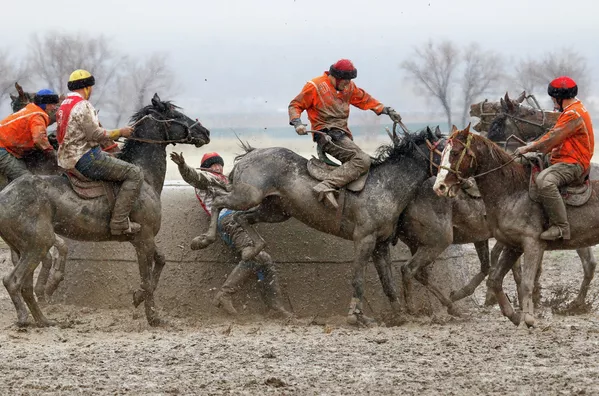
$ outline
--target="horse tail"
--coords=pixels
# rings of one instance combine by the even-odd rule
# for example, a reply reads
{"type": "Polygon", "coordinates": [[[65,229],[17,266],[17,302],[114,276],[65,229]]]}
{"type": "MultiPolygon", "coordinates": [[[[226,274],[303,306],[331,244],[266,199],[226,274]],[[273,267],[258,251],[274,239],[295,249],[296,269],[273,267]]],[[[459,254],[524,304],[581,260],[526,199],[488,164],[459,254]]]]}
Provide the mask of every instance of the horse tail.
{"type": "Polygon", "coordinates": [[[255,150],[257,148],[252,147],[248,141],[244,142],[238,137],[239,143],[240,141],[240,146],[245,152],[236,156],[234,159],[234,163],[236,163],[249,153],[255,150]]]}

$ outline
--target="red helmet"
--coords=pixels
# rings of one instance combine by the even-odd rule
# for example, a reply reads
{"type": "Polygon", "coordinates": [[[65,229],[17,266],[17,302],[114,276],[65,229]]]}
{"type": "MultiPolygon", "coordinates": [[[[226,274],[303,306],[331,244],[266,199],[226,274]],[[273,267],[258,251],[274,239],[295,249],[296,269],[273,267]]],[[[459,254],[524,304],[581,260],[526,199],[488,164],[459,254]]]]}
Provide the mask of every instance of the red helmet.
{"type": "Polygon", "coordinates": [[[224,161],[223,159],[218,153],[214,152],[210,152],[205,154],[204,154],[202,158],[200,167],[203,168],[211,168],[209,167],[215,164],[219,164],[224,167],[224,161]]]}
{"type": "Polygon", "coordinates": [[[548,95],[554,98],[559,99],[569,99],[573,98],[577,95],[578,91],[577,85],[573,79],[569,77],[565,76],[561,76],[551,81],[548,87],[548,95]]]}
{"type": "Polygon", "coordinates": [[[357,70],[349,59],[341,59],[331,66],[329,71],[330,75],[331,75],[337,79],[349,80],[353,79],[357,77],[357,70]]]}

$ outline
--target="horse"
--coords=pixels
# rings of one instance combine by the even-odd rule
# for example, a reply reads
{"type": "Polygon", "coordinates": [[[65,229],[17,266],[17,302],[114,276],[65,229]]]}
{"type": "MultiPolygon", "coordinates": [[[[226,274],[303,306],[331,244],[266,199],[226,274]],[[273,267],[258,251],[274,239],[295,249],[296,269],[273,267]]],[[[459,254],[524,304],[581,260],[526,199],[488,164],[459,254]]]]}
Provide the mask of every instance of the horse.
{"type": "Polygon", "coordinates": [[[495,238],[506,245],[497,265],[491,274],[488,284],[495,293],[503,315],[507,317],[518,327],[535,326],[534,306],[531,296],[535,279],[538,275],[544,251],[577,249],[591,246],[599,243],[599,228],[591,225],[599,225],[599,181],[591,181],[593,193],[589,201],[583,206],[567,208],[573,238],[568,240],[544,241],[539,236],[549,223],[541,205],[531,200],[529,196],[529,173],[524,165],[514,161],[514,157],[486,138],[470,132],[470,124],[463,131],[454,128],[442,155],[441,169],[438,173],[433,188],[436,193],[442,196],[453,196],[454,186],[464,178],[475,177],[487,211],[487,217],[495,238]],[[505,275],[517,259],[523,255],[521,288],[522,306],[518,313],[514,310],[503,290],[502,282],[505,275]]]}
{"type": "MultiPolygon", "coordinates": [[[[502,106],[502,110],[490,121],[489,128],[488,138],[495,142],[502,142],[506,140],[511,136],[526,136],[531,137],[529,140],[538,138],[548,131],[555,123],[556,117],[560,114],[557,112],[549,112],[522,105],[510,100],[506,93],[505,101],[502,103],[512,103],[512,105],[506,105],[502,106]]],[[[581,261],[583,269],[583,279],[577,297],[570,303],[566,307],[564,311],[571,312],[585,312],[588,308],[586,302],[586,298],[590,284],[593,278],[597,263],[591,247],[575,249],[581,261]]],[[[599,167],[595,164],[591,164],[589,175],[590,180],[599,180],[599,167]]]]}
{"type": "Polygon", "coordinates": [[[53,244],[55,233],[75,240],[86,241],[115,241],[132,243],[136,251],[142,288],[134,293],[134,305],[138,306],[143,300],[147,322],[152,326],[160,324],[160,319],[155,311],[153,295],[166,260],[155,244],[155,236],[160,229],[161,215],[161,202],[160,198],[166,171],[166,145],[175,143],[192,144],[198,147],[210,143],[210,132],[198,122],[194,121],[179,111],[173,103],[162,101],[156,93],[149,105],[135,113],[131,119],[135,126],[133,134],[125,143],[119,158],[137,165],[143,170],[144,180],[139,196],[134,205],[130,218],[142,226],[139,233],[133,235],[111,236],[109,225],[111,206],[107,198],[82,199],[73,190],[67,178],[60,176],[23,175],[0,192],[0,236],[19,257],[12,272],[3,278],[3,282],[17,310],[17,326],[27,325],[28,307],[37,325],[44,326],[54,324],[43,315],[34,297],[32,285],[34,270],[53,244]]]}

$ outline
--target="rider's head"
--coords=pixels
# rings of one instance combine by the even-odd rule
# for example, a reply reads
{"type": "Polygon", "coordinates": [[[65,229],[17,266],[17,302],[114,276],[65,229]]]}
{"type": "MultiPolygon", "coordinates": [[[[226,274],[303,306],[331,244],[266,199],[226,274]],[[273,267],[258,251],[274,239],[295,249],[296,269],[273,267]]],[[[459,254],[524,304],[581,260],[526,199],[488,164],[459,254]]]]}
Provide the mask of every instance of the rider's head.
{"type": "Polygon", "coordinates": [[[357,77],[357,70],[349,59],[341,59],[329,67],[329,78],[331,78],[331,81],[337,90],[340,91],[344,90],[349,84],[350,80],[357,77]]]}
{"type": "Polygon", "coordinates": [[[556,110],[563,111],[563,101],[575,98],[578,92],[578,88],[576,82],[572,78],[565,76],[561,76],[551,81],[548,86],[548,95],[552,97],[554,102],[555,108],[556,110]]]}
{"type": "Polygon", "coordinates": [[[214,152],[210,152],[203,155],[200,166],[205,169],[209,169],[213,172],[223,174],[224,161],[222,157],[218,153],[214,152]]]}
{"type": "Polygon", "coordinates": [[[94,84],[95,84],[95,79],[91,73],[87,71],[82,69],[78,69],[71,73],[67,86],[70,91],[76,92],[82,95],[85,99],[89,99],[92,93],[94,84]]]}
{"type": "Polygon", "coordinates": [[[49,114],[55,111],[57,106],[59,102],[59,96],[53,91],[49,89],[43,89],[38,91],[34,99],[34,103],[41,108],[47,113],[49,114]]]}

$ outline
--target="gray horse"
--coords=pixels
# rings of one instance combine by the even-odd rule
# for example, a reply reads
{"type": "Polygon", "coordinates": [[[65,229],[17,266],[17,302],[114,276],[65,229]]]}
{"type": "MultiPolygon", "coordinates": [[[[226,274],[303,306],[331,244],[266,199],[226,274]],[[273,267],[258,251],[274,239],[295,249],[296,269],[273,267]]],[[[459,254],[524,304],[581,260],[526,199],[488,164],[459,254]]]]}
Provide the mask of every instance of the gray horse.
{"type": "Polygon", "coordinates": [[[162,101],[155,94],[151,104],[134,115],[132,121],[136,123],[134,133],[124,145],[120,158],[137,165],[143,170],[144,180],[139,197],[131,213],[131,220],[143,225],[141,231],[133,236],[112,236],[109,227],[111,208],[106,197],[85,200],[78,197],[65,177],[28,175],[15,180],[0,193],[0,235],[11,248],[18,253],[19,258],[13,271],[2,280],[16,308],[19,325],[27,325],[28,313],[26,303],[38,325],[52,324],[42,313],[33,295],[33,272],[54,242],[54,233],[76,240],[87,241],[111,241],[130,242],[136,250],[141,280],[141,290],[135,293],[133,302],[136,306],[145,300],[145,313],[149,325],[158,325],[159,319],[155,310],[153,297],[165,260],[155,244],[155,236],[160,229],[161,215],[161,204],[160,197],[166,171],[166,146],[171,143],[194,144],[197,148],[210,142],[209,131],[180,112],[171,103],[162,101]]]}
{"type": "Polygon", "coordinates": [[[589,201],[583,206],[567,208],[572,230],[572,240],[544,241],[539,236],[548,221],[541,206],[529,198],[529,180],[526,168],[515,161],[512,156],[484,137],[471,133],[468,126],[465,130],[455,130],[444,149],[442,160],[442,169],[437,176],[434,189],[439,195],[452,196],[453,187],[463,178],[476,176],[479,189],[485,204],[488,220],[495,238],[506,245],[498,264],[491,274],[489,282],[496,294],[502,313],[515,324],[533,326],[535,322],[533,301],[531,296],[535,280],[538,276],[544,251],[578,249],[599,243],[599,192],[599,180],[591,183],[594,192],[589,201]],[[523,253],[521,292],[522,298],[522,312],[515,312],[503,290],[502,284],[504,276],[523,253]]]}
{"type": "Polygon", "coordinates": [[[401,141],[394,135],[394,144],[382,148],[374,161],[364,188],[358,193],[346,191],[341,214],[319,201],[311,189],[318,181],[310,176],[307,169],[307,160],[290,150],[278,147],[261,149],[246,148],[246,153],[239,157],[231,174],[232,191],[214,200],[211,222],[207,233],[196,237],[192,243],[192,248],[204,248],[216,239],[216,220],[221,209],[245,210],[256,207],[252,211],[236,213],[236,218],[255,242],[255,249],[243,258],[250,259],[264,247],[264,241],[250,224],[261,222],[281,222],[293,217],[318,230],[354,241],[354,272],[352,284],[354,290],[347,319],[350,324],[370,324],[372,320],[364,315],[362,307],[364,272],[368,261],[372,257],[385,293],[389,299],[396,318],[404,314],[405,308],[398,297],[391,275],[389,244],[394,235],[399,217],[408,204],[412,201],[419,186],[427,179],[431,171],[430,163],[437,154],[430,152],[441,138],[428,128],[417,134],[406,134],[401,141]]]}

